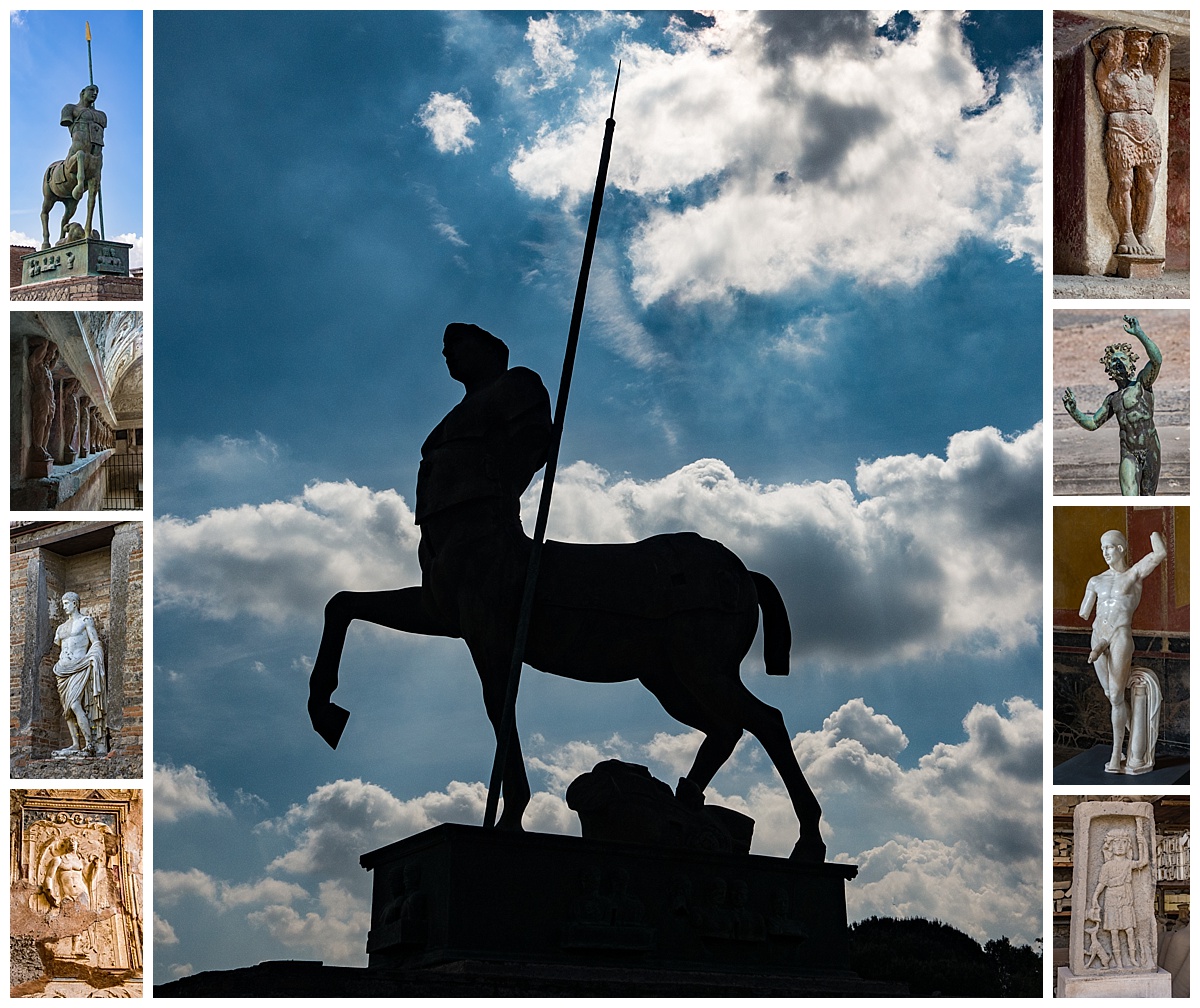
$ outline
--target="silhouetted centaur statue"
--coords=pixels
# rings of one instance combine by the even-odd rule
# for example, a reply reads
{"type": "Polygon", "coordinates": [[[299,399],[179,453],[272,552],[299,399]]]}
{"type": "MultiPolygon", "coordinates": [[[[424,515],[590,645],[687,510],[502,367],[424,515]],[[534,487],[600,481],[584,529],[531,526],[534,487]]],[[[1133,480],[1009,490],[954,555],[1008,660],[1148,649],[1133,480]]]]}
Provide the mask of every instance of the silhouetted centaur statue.
{"type": "MultiPolygon", "coordinates": [[[[541,671],[591,683],[641,680],[671,716],[705,734],[692,767],[679,783],[678,796],[696,802],[747,729],[759,739],[783,779],[801,827],[793,858],[823,862],[825,849],[819,833],[820,808],[797,763],[781,713],[758,699],[740,681],[739,666],[751,645],[763,610],[765,667],[770,674],[787,675],[791,634],[783,601],[769,577],[748,570],[725,546],[692,533],[678,533],[631,544],[579,545],[548,542],[542,558],[524,662],[541,671]]],[[[550,431],[549,397],[539,377],[527,368],[508,368],[508,347],[478,326],[454,322],[445,331],[443,352],[451,376],[465,386],[466,394],[425,440],[417,483],[416,520],[420,527],[421,586],[381,592],[340,592],[326,605],[324,633],[310,679],[309,712],[314,728],[335,746],[348,715],[331,701],[348,624],[356,618],[406,632],[464,638],[480,677],[488,716],[499,735],[521,593],[532,543],[519,524],[519,498],[546,460],[550,431]]],[[[514,726],[504,770],[504,805],[498,826],[517,830],[531,794],[514,726]]]]}

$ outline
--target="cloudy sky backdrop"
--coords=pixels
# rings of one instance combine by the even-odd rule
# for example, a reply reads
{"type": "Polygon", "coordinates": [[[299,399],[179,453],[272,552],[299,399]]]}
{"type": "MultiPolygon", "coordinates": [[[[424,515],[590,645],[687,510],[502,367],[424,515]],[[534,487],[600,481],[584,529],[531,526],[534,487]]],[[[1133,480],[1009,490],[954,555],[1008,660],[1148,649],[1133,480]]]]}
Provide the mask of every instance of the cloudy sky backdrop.
{"type": "MultiPolygon", "coordinates": [[[[338,589],[383,589],[418,583],[413,497],[420,441],[462,394],[439,358],[441,329],[453,319],[485,325],[555,389],[616,59],[624,60],[610,177],[550,525],[553,538],[618,542],[685,528],[721,540],[781,586],[795,630],[791,677],[767,679],[756,647],[742,674],[756,694],[783,710],[801,763],[824,804],[830,857],[863,866],[847,893],[851,913],[936,916],[980,938],[1040,936],[1041,612],[1041,13],[876,15],[866,13],[196,13],[156,14],[155,599],[155,959],[158,979],[283,957],[361,964],[370,905],[358,854],[442,821],[480,823],[493,749],[476,679],[462,642],[352,629],[337,698],[353,715],[336,753],[311,732],[303,706],[324,603],[338,589]]],[[[698,741],[636,684],[582,685],[531,673],[523,677],[518,718],[535,793],[528,828],[576,832],[561,795],[572,777],[611,755],[646,764],[668,782],[686,771],[698,741]]],[[[755,816],[757,853],[786,855],[797,833],[790,807],[757,742],[745,738],[709,796],[755,816]]]]}

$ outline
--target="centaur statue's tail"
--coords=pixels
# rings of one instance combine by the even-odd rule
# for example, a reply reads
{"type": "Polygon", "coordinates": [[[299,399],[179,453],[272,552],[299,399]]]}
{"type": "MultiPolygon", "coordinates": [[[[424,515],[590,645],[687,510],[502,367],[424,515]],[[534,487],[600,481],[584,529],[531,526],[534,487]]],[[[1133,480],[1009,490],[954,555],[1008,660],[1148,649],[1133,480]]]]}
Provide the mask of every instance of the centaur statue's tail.
{"type": "Polygon", "coordinates": [[[750,571],[750,575],[754,582],[763,619],[765,669],[767,674],[784,676],[789,674],[790,666],[789,655],[791,643],[790,623],[782,596],[770,578],[758,572],[750,571]]]}

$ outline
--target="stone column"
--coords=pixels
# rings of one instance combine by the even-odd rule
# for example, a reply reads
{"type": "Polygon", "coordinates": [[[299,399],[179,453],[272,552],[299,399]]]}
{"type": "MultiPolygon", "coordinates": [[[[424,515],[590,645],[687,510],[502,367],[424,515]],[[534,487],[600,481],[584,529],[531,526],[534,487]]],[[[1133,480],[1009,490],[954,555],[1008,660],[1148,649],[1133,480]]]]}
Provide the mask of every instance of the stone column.
{"type": "Polygon", "coordinates": [[[1069,966],[1058,969],[1057,992],[1059,997],[1171,997],[1171,975],[1157,966],[1157,922],[1155,914],[1155,844],[1153,806],[1148,802],[1096,801],[1077,804],[1074,815],[1072,902],[1070,929],[1069,966]]]}

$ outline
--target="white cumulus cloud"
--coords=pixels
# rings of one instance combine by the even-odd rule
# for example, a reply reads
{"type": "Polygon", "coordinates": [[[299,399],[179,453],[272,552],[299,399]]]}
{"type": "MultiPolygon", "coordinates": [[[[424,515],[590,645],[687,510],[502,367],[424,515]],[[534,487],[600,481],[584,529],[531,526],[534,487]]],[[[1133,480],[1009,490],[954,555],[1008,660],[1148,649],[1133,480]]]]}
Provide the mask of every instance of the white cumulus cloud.
{"type": "Polygon", "coordinates": [[[474,145],[474,139],[468,135],[471,128],[479,124],[480,120],[473,113],[468,102],[458,95],[434,92],[418,112],[417,121],[426,128],[435,147],[439,152],[457,154],[469,149],[474,145]]]}
{"type": "Polygon", "coordinates": [[[154,769],[154,816],[156,821],[170,823],[189,815],[210,815],[227,816],[231,814],[227,806],[218,799],[209,781],[195,767],[188,765],[178,768],[156,765],[154,769]]]}
{"type": "MultiPolygon", "coordinates": [[[[676,25],[670,49],[626,41],[610,183],[642,198],[648,208],[629,251],[635,292],[644,306],[666,298],[690,301],[724,299],[734,291],[776,295],[814,278],[845,274],[868,284],[915,284],[933,272],[967,237],[996,242],[1014,257],[1041,255],[1041,66],[1036,54],[1016,69],[1002,94],[994,76],[977,69],[958,13],[925,12],[916,31],[890,38],[875,34],[889,15],[869,12],[715,12],[710,27],[692,30],[676,25]]],[[[587,193],[612,88],[605,73],[596,73],[592,88],[541,127],[513,158],[509,172],[518,187],[535,196],[573,203],[587,193]]]]}
{"type": "Polygon", "coordinates": [[[420,582],[416,553],[418,535],[412,513],[402,497],[393,490],[375,491],[348,483],[313,482],[291,500],[213,510],[191,521],[168,516],[156,521],[156,604],[196,609],[210,617],[227,619],[243,613],[275,623],[292,618],[317,619],[329,598],[339,590],[382,590],[420,582]]]}

